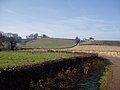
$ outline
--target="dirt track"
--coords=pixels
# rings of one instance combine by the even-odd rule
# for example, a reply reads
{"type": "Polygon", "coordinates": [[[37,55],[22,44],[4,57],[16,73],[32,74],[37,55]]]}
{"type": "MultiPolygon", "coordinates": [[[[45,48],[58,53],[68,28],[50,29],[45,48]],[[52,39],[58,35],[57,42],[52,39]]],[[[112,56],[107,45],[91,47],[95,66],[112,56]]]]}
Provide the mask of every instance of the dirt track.
{"type": "Polygon", "coordinates": [[[107,58],[113,63],[112,67],[113,71],[112,69],[113,73],[112,77],[108,90],[120,90],[120,58],[117,58],[113,57],[115,58],[111,57],[105,57],[107,58]]]}

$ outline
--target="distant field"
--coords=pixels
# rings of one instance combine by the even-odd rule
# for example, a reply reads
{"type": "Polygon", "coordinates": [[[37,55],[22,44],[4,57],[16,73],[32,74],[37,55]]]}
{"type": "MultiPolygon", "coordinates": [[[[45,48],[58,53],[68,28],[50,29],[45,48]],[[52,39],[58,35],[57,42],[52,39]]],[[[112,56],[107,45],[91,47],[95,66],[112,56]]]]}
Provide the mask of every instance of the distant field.
{"type": "Polygon", "coordinates": [[[81,42],[80,45],[103,45],[116,46],[120,46],[120,41],[115,41],[103,40],[96,40],[92,41],[89,41],[81,42]]]}
{"type": "Polygon", "coordinates": [[[81,52],[94,53],[98,53],[100,55],[111,56],[116,57],[120,57],[120,46],[114,46],[100,45],[78,45],[72,48],[66,50],[81,52]]]}
{"type": "Polygon", "coordinates": [[[50,60],[54,60],[62,58],[67,58],[77,56],[77,54],[66,53],[56,52],[37,52],[33,51],[35,52],[25,51],[1,51],[0,54],[0,68],[14,67],[17,66],[27,65],[39,63],[50,60]]]}
{"type": "Polygon", "coordinates": [[[58,38],[60,39],[56,38],[41,38],[43,39],[38,39],[29,41],[25,43],[20,43],[19,42],[18,47],[29,48],[64,48],[71,47],[75,45],[76,45],[76,44],[75,40],[71,39],[62,39],[58,38]]]}
{"type": "Polygon", "coordinates": [[[78,45],[70,49],[75,50],[88,50],[101,51],[120,51],[120,46],[110,46],[96,45],[78,45]]]}

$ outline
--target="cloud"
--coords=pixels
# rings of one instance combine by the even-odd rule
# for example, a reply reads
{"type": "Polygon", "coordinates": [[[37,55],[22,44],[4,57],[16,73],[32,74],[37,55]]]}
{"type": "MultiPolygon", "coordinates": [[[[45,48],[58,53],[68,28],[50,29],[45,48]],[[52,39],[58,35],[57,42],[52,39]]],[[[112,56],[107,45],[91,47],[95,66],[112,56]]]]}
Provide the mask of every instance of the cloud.
{"type": "Polygon", "coordinates": [[[12,14],[18,14],[14,11],[9,9],[4,9],[5,12],[12,14]]]}
{"type": "Polygon", "coordinates": [[[120,24],[119,22],[107,21],[97,19],[88,17],[77,17],[73,18],[67,19],[55,21],[49,21],[45,23],[41,22],[35,22],[25,23],[21,25],[14,26],[13,24],[13,26],[9,25],[0,26],[0,31],[3,30],[1,31],[10,32],[14,32],[18,33],[24,37],[29,34],[32,33],[38,32],[39,34],[43,34],[43,33],[54,37],[58,37],[73,38],[77,36],[81,37],[82,38],[89,38],[87,37],[92,36],[98,39],[118,39],[119,41],[120,37],[120,28],[119,24],[120,24]]]}

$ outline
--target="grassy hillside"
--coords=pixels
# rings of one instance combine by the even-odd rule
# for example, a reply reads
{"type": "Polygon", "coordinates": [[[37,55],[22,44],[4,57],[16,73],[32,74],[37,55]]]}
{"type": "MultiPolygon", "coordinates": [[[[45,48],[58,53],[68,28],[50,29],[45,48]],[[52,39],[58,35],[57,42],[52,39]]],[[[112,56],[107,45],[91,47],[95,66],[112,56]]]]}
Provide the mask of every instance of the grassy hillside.
{"type": "Polygon", "coordinates": [[[30,48],[62,48],[71,47],[75,45],[75,43],[76,45],[75,40],[70,39],[66,39],[54,38],[41,38],[43,39],[39,39],[31,40],[25,43],[21,44],[22,43],[18,44],[19,47],[30,48]]]}
{"type": "Polygon", "coordinates": [[[35,52],[25,51],[1,51],[0,54],[0,68],[14,67],[17,66],[27,65],[39,63],[50,60],[54,60],[62,58],[67,58],[71,57],[78,56],[77,54],[68,53],[56,52],[37,52],[33,51],[35,52]]]}

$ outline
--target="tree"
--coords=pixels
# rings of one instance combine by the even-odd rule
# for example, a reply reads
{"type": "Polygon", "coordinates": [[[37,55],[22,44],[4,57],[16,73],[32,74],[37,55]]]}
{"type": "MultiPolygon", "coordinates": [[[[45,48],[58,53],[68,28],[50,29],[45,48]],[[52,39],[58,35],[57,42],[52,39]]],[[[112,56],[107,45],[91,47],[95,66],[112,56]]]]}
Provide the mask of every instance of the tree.
{"type": "Polygon", "coordinates": [[[80,40],[77,36],[75,39],[77,45],[80,41],[80,40]]]}
{"type": "Polygon", "coordinates": [[[12,50],[16,49],[16,39],[12,37],[9,38],[10,46],[11,51],[12,50]]]}
{"type": "Polygon", "coordinates": [[[34,39],[34,34],[29,34],[31,35],[26,36],[27,39],[34,39]]]}
{"type": "Polygon", "coordinates": [[[1,32],[0,33],[0,47],[4,46],[3,45],[3,39],[2,41],[3,37],[3,36],[1,32]]]}
{"type": "Polygon", "coordinates": [[[43,34],[40,36],[43,38],[49,38],[47,35],[43,34]]]}
{"type": "Polygon", "coordinates": [[[4,44],[2,44],[6,41],[6,37],[2,34],[4,33],[0,31],[0,47],[3,48],[4,46],[4,44]]]}
{"type": "Polygon", "coordinates": [[[93,37],[89,37],[89,40],[94,40],[94,38],[93,37]]]}
{"type": "Polygon", "coordinates": [[[0,31],[0,48],[2,49],[6,49],[10,50],[8,49],[12,50],[16,49],[16,42],[20,42],[22,38],[19,36],[18,35],[18,34],[9,33],[5,33],[0,31]]]}
{"type": "Polygon", "coordinates": [[[34,39],[37,39],[38,35],[38,33],[34,34],[34,39]]]}
{"type": "Polygon", "coordinates": [[[18,36],[16,39],[17,44],[19,42],[21,42],[22,38],[23,37],[18,36]]]}

